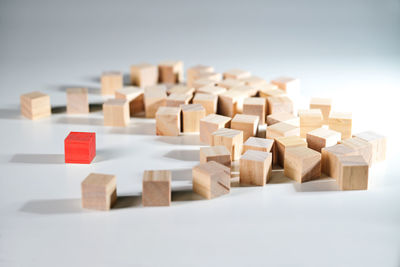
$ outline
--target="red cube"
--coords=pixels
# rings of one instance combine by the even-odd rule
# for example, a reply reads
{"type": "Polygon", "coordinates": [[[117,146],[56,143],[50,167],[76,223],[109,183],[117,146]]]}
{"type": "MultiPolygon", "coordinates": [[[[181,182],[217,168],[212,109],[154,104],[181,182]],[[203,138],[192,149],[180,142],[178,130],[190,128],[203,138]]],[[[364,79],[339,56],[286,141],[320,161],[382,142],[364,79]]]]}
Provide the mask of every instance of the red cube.
{"type": "Polygon", "coordinates": [[[96,154],[96,146],[95,133],[87,132],[70,132],[70,134],[66,137],[64,141],[65,155],[65,163],[71,163],[90,164],[95,156],[96,154]]]}

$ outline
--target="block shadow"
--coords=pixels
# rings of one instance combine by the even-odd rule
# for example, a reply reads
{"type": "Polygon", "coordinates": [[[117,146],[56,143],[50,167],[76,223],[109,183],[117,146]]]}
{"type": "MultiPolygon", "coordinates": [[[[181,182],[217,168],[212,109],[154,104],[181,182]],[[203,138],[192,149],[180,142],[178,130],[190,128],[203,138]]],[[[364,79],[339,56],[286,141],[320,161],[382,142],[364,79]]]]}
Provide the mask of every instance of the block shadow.
{"type": "Polygon", "coordinates": [[[154,123],[150,123],[140,122],[134,121],[136,122],[131,122],[129,126],[125,127],[110,127],[110,128],[109,132],[115,134],[119,134],[138,135],[155,135],[156,133],[155,129],[155,125],[154,123]]]}
{"type": "Polygon", "coordinates": [[[0,119],[22,119],[23,117],[19,109],[0,109],[0,119]]]}
{"type": "Polygon", "coordinates": [[[83,125],[89,125],[98,126],[102,126],[104,123],[102,118],[94,118],[75,116],[64,116],[66,117],[62,117],[57,120],[56,119],[56,123],[61,124],[83,125]]]}
{"type": "Polygon", "coordinates": [[[181,135],[179,136],[161,136],[156,139],[158,141],[169,144],[178,145],[204,145],[204,144],[200,142],[200,140],[199,135],[181,135]]]}
{"type": "Polygon", "coordinates": [[[36,200],[30,201],[24,204],[20,209],[21,212],[39,214],[43,215],[54,214],[63,214],[80,213],[85,211],[81,206],[81,199],[46,199],[44,200],[36,200]]]}
{"type": "Polygon", "coordinates": [[[293,183],[294,189],[298,192],[321,192],[336,191],[340,191],[338,184],[334,178],[329,177],[323,174],[322,178],[302,183],[293,183]]]}
{"type": "Polygon", "coordinates": [[[37,164],[64,164],[65,162],[64,154],[16,154],[10,159],[9,163],[18,163],[37,164]]]}
{"type": "Polygon", "coordinates": [[[199,150],[178,150],[174,149],[165,154],[164,157],[170,158],[178,160],[187,161],[200,161],[199,150]]]}
{"type": "Polygon", "coordinates": [[[112,206],[112,210],[115,209],[115,210],[129,208],[134,207],[141,206],[142,200],[141,195],[130,195],[128,196],[118,196],[117,199],[116,203],[112,206]]]}

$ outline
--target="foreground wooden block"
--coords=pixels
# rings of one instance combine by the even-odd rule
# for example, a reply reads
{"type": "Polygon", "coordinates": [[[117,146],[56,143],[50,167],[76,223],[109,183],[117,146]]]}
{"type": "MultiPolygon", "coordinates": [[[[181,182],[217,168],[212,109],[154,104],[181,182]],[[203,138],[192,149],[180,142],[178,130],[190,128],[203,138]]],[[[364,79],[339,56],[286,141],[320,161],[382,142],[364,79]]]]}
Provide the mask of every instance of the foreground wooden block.
{"type": "Polygon", "coordinates": [[[65,163],[69,163],[90,164],[96,156],[96,136],[94,132],[70,132],[68,136],[64,139],[64,149],[65,163]]]}
{"type": "Polygon", "coordinates": [[[167,105],[166,104],[166,100],[167,96],[166,91],[166,86],[164,85],[155,85],[157,86],[152,86],[144,88],[144,94],[145,108],[146,118],[154,118],[157,111],[159,107],[167,105]]]}
{"type": "Polygon", "coordinates": [[[123,86],[123,76],[121,72],[117,72],[113,71],[115,72],[104,72],[101,76],[101,94],[104,95],[114,95],[116,90],[121,89],[123,86]]]}
{"type": "Polygon", "coordinates": [[[131,76],[130,74],[132,86],[133,85],[135,85],[139,87],[144,88],[148,86],[152,86],[157,84],[158,80],[158,67],[155,65],[150,64],[146,63],[140,63],[142,64],[132,65],[131,68],[131,76]]]}
{"type": "Polygon", "coordinates": [[[211,114],[209,115],[208,115],[204,118],[200,120],[200,141],[206,144],[211,145],[212,145],[212,133],[219,129],[224,128],[229,128],[231,119],[232,118],[215,114],[211,114]]]}
{"type": "Polygon", "coordinates": [[[284,137],[277,137],[275,140],[274,160],[274,164],[278,164],[284,168],[285,154],[286,149],[294,147],[307,147],[307,142],[303,139],[298,136],[288,136],[284,137]]]}
{"type": "Polygon", "coordinates": [[[191,87],[193,86],[193,82],[201,76],[201,74],[214,72],[214,68],[210,66],[201,65],[197,65],[187,69],[187,84],[190,88],[191,87]]]}
{"type": "Polygon", "coordinates": [[[287,148],[285,152],[284,165],[284,175],[301,183],[321,177],[321,153],[315,151],[306,147],[299,146],[301,147],[293,147],[287,148]]]}
{"type": "Polygon", "coordinates": [[[67,113],[70,114],[85,114],[89,113],[88,92],[87,88],[67,88],[67,113]]]}
{"type": "Polygon", "coordinates": [[[225,79],[242,79],[247,78],[251,76],[251,74],[250,72],[238,69],[232,69],[223,73],[224,80],[225,79]]]}
{"type": "Polygon", "coordinates": [[[338,142],[344,145],[357,151],[360,155],[364,157],[365,161],[370,165],[372,164],[372,158],[373,148],[372,144],[365,140],[355,137],[352,138],[349,138],[345,140],[340,140],[342,141],[338,142]]]}
{"type": "Polygon", "coordinates": [[[47,95],[43,93],[39,92],[35,91],[37,92],[33,92],[21,95],[20,100],[21,110],[21,114],[25,117],[29,119],[34,120],[50,116],[51,114],[50,97],[47,95]]]}
{"type": "Polygon", "coordinates": [[[291,136],[298,136],[300,135],[300,131],[299,127],[293,126],[295,125],[288,124],[284,122],[280,122],[267,127],[266,132],[266,138],[270,139],[274,139],[278,137],[291,136]]]}
{"type": "Polygon", "coordinates": [[[190,100],[192,99],[192,95],[184,94],[179,94],[173,93],[168,96],[166,100],[166,106],[171,107],[180,107],[180,105],[185,105],[189,104],[190,100]]]}
{"type": "Polygon", "coordinates": [[[265,152],[270,152],[274,143],[274,140],[272,139],[268,139],[256,137],[251,137],[247,139],[247,140],[243,145],[243,149],[242,153],[244,153],[248,150],[253,150],[265,152]]]}
{"type": "Polygon", "coordinates": [[[320,109],[312,109],[308,110],[299,110],[298,112],[300,119],[300,137],[305,138],[307,133],[311,131],[322,127],[323,117],[322,119],[322,114],[320,109]]]}
{"type": "Polygon", "coordinates": [[[205,108],[206,114],[206,115],[213,114],[217,113],[218,97],[217,95],[210,94],[196,93],[196,94],[193,100],[193,104],[200,104],[205,108]]]}
{"type": "Polygon", "coordinates": [[[277,85],[280,89],[284,90],[287,94],[292,95],[299,95],[300,91],[300,80],[295,78],[287,77],[279,77],[272,80],[271,79],[271,83],[277,85]]]}
{"type": "Polygon", "coordinates": [[[268,182],[272,172],[272,154],[269,152],[265,152],[253,150],[248,150],[241,156],[240,161],[240,184],[250,184],[258,186],[264,186],[268,182]]]}
{"type": "Polygon", "coordinates": [[[310,109],[320,109],[322,113],[323,119],[323,124],[327,125],[329,122],[329,116],[331,111],[332,101],[330,98],[312,98],[310,102],[310,109]]]}
{"type": "Polygon", "coordinates": [[[180,134],[181,122],[181,108],[179,107],[161,107],[157,110],[156,115],[156,135],[165,136],[177,136],[180,134]]]}
{"type": "Polygon", "coordinates": [[[143,181],[142,202],[143,206],[170,206],[171,200],[171,171],[167,170],[144,170],[143,181]]]}
{"type": "Polygon", "coordinates": [[[182,131],[185,132],[199,132],[200,130],[200,120],[204,118],[206,114],[204,107],[200,104],[188,104],[186,105],[181,105],[182,113],[183,128],[182,131]]]}
{"type": "Polygon", "coordinates": [[[346,146],[342,144],[339,144],[329,147],[322,148],[321,153],[321,166],[322,172],[331,177],[337,179],[339,178],[339,162],[338,158],[341,157],[345,156],[358,155],[358,152],[350,147],[346,146]]]}
{"type": "Polygon", "coordinates": [[[231,128],[234,129],[243,131],[243,142],[245,142],[248,138],[256,135],[257,133],[259,118],[258,116],[241,114],[236,114],[234,118],[232,119],[231,124],[231,128]]]}
{"type": "Polygon", "coordinates": [[[210,161],[214,161],[226,166],[229,167],[231,166],[231,155],[229,150],[224,146],[211,146],[209,147],[201,147],[200,150],[200,163],[205,163],[210,161]]]}
{"type": "Polygon", "coordinates": [[[130,86],[122,88],[116,91],[115,96],[118,99],[124,99],[128,101],[129,103],[129,112],[131,117],[138,113],[144,111],[144,90],[141,88],[134,86],[130,86]]]}
{"type": "Polygon", "coordinates": [[[342,136],[342,140],[345,139],[350,138],[352,135],[352,114],[349,112],[332,112],[329,117],[329,128],[336,131],[340,132],[342,136]]]}
{"type": "Polygon", "coordinates": [[[223,93],[227,91],[225,88],[213,85],[209,85],[207,86],[203,86],[197,89],[197,93],[207,94],[218,95],[223,93]]]}
{"type": "Polygon", "coordinates": [[[366,131],[368,132],[362,132],[354,135],[355,138],[358,138],[367,142],[371,144],[372,146],[372,156],[371,163],[375,163],[377,162],[384,161],[386,157],[386,137],[371,131],[366,131]]]}
{"type": "Polygon", "coordinates": [[[306,137],[307,141],[308,147],[317,151],[320,152],[322,148],[332,146],[337,144],[341,139],[341,133],[328,129],[322,128],[318,128],[307,133],[306,137]]]}
{"type": "Polygon", "coordinates": [[[276,96],[274,97],[268,97],[267,100],[267,113],[268,115],[278,113],[293,113],[293,102],[286,96],[276,96]]]}
{"type": "Polygon", "coordinates": [[[256,97],[249,97],[251,98],[246,98],[244,99],[243,108],[243,114],[251,115],[255,115],[259,117],[259,124],[265,124],[266,106],[266,101],[264,98],[256,97]]]}
{"type": "Polygon", "coordinates": [[[223,93],[219,94],[218,106],[219,114],[230,117],[233,117],[238,113],[242,112],[244,99],[248,97],[249,96],[245,93],[240,91],[236,91],[230,90],[223,93]]]}
{"type": "Polygon", "coordinates": [[[174,94],[183,94],[192,96],[195,91],[195,89],[196,88],[182,85],[175,85],[168,89],[167,92],[169,95],[174,94]]]}
{"type": "Polygon", "coordinates": [[[245,85],[245,81],[234,79],[229,78],[218,82],[217,84],[218,86],[226,89],[229,90],[234,87],[242,86],[245,85]]]}
{"type": "Polygon", "coordinates": [[[269,125],[269,126],[280,122],[284,122],[288,124],[290,124],[294,126],[299,127],[300,123],[300,119],[291,113],[287,113],[283,112],[285,113],[278,113],[272,114],[267,116],[267,125],[269,125]]]}
{"type": "Polygon", "coordinates": [[[222,145],[226,147],[230,152],[232,157],[232,160],[238,160],[240,157],[242,149],[243,143],[243,131],[231,129],[223,128],[221,128],[212,133],[212,146],[217,146],[222,145]]]}
{"type": "Polygon", "coordinates": [[[368,190],[368,178],[369,168],[368,164],[361,155],[356,155],[354,156],[349,156],[339,157],[339,168],[340,172],[338,180],[339,188],[342,190],[368,190]]]}
{"type": "Polygon", "coordinates": [[[160,63],[159,62],[158,68],[159,78],[159,83],[174,84],[183,82],[183,62],[181,61],[164,61],[160,63]]]}
{"type": "Polygon", "coordinates": [[[129,112],[129,104],[127,100],[121,99],[108,99],[103,105],[104,126],[109,126],[124,127],[129,124],[130,117],[129,112]]]}
{"type": "Polygon", "coordinates": [[[193,186],[193,191],[207,199],[215,198],[230,193],[230,168],[223,165],[214,161],[209,162],[200,164],[192,168],[193,186]]]}
{"type": "Polygon", "coordinates": [[[112,205],[116,202],[117,198],[116,189],[116,176],[112,175],[96,173],[90,173],[81,184],[82,200],[82,207],[88,209],[101,210],[105,211],[111,209],[112,205]]]}

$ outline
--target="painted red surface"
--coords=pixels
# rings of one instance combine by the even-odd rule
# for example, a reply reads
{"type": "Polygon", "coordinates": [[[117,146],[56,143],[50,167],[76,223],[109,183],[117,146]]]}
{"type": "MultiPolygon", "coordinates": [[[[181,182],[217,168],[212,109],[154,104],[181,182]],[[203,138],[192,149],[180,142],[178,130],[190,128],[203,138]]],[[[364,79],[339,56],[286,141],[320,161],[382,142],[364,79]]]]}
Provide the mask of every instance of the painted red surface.
{"type": "Polygon", "coordinates": [[[95,133],[89,132],[70,132],[70,134],[66,137],[64,141],[65,163],[71,163],[90,164],[94,158],[96,154],[96,142],[95,133]]]}

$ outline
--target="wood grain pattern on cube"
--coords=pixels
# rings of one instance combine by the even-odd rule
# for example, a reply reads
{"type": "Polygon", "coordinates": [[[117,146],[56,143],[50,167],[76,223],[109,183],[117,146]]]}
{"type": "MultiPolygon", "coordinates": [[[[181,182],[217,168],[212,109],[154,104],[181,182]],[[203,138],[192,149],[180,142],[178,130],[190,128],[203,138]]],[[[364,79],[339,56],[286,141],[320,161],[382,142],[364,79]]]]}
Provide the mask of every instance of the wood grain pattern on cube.
{"type": "Polygon", "coordinates": [[[108,99],[103,105],[104,126],[109,126],[124,127],[129,124],[130,117],[129,112],[129,104],[127,100],[123,99],[108,99]]]}
{"type": "Polygon", "coordinates": [[[231,166],[231,155],[229,150],[224,146],[211,146],[209,147],[201,147],[200,150],[200,163],[205,163],[210,161],[214,161],[226,166],[229,167],[231,166]]]}
{"type": "Polygon", "coordinates": [[[160,83],[170,84],[174,84],[183,82],[183,62],[181,61],[162,61],[164,62],[160,62],[158,66],[159,80],[160,83]]]}
{"type": "Polygon", "coordinates": [[[189,104],[190,100],[192,99],[192,95],[175,93],[173,93],[169,95],[166,100],[166,106],[171,107],[180,107],[180,105],[184,105],[189,104]]]}
{"type": "Polygon", "coordinates": [[[300,119],[301,118],[297,117],[291,113],[287,113],[283,112],[284,113],[277,113],[268,115],[266,119],[267,123],[269,126],[280,122],[284,122],[288,124],[295,125],[293,126],[299,127],[300,123],[300,119]]]}
{"type": "Polygon", "coordinates": [[[104,72],[101,76],[101,93],[104,95],[114,95],[116,90],[121,89],[123,86],[123,76],[121,72],[113,71],[109,71],[111,72],[104,72]]]}
{"type": "Polygon", "coordinates": [[[310,109],[308,110],[299,110],[298,113],[300,120],[300,135],[302,138],[306,138],[306,134],[311,131],[322,127],[322,123],[323,119],[322,117],[322,113],[320,109],[310,109]]]}
{"type": "Polygon", "coordinates": [[[321,153],[306,147],[290,147],[285,150],[284,167],[284,175],[300,183],[319,178],[321,175],[321,153]]]}
{"type": "Polygon", "coordinates": [[[339,175],[339,163],[338,158],[344,156],[359,155],[358,151],[357,151],[350,147],[346,146],[342,144],[338,144],[333,146],[329,147],[322,148],[321,153],[321,166],[322,172],[329,176],[333,178],[338,179],[339,175]]]}
{"type": "Polygon", "coordinates": [[[241,113],[243,109],[243,105],[244,99],[248,97],[248,95],[247,94],[240,91],[236,91],[230,90],[223,93],[219,94],[218,106],[218,110],[219,114],[233,118],[237,113],[241,113]]]}
{"type": "Polygon", "coordinates": [[[367,163],[370,165],[372,164],[372,158],[373,148],[372,144],[367,141],[364,140],[357,137],[352,137],[354,138],[349,138],[345,140],[342,140],[338,143],[340,143],[351,148],[355,150],[362,156],[363,156],[367,163]]]}
{"type": "Polygon", "coordinates": [[[148,86],[152,86],[157,84],[158,80],[158,67],[155,65],[150,64],[146,63],[142,63],[140,64],[132,65],[131,68],[130,76],[132,85],[135,85],[139,87],[144,88],[148,86]]]}
{"type": "Polygon", "coordinates": [[[214,67],[210,66],[203,65],[199,64],[200,65],[196,65],[187,69],[187,76],[186,74],[187,84],[190,87],[194,86],[193,85],[193,81],[197,79],[202,73],[213,72],[214,72],[214,67]]]}
{"type": "Polygon", "coordinates": [[[167,105],[166,104],[166,100],[167,96],[166,91],[167,89],[165,85],[157,85],[155,86],[150,86],[145,88],[144,90],[144,94],[145,108],[146,118],[154,118],[157,111],[159,107],[167,105]]]}
{"type": "Polygon", "coordinates": [[[204,118],[200,120],[200,141],[206,144],[211,145],[212,145],[212,138],[211,134],[217,130],[223,128],[229,128],[230,126],[231,118],[229,117],[224,116],[215,114],[212,114],[208,115],[204,118]]]}
{"type": "Polygon", "coordinates": [[[223,128],[221,128],[212,133],[212,146],[217,146],[222,145],[226,147],[230,152],[232,157],[232,160],[238,160],[240,157],[243,145],[243,131],[231,129],[223,128]]]}
{"type": "Polygon", "coordinates": [[[240,114],[236,114],[234,118],[232,119],[231,124],[231,128],[234,129],[243,131],[243,142],[245,142],[248,138],[256,135],[257,133],[259,118],[258,116],[252,115],[240,114]]]}
{"type": "Polygon", "coordinates": [[[331,112],[330,116],[329,117],[329,128],[336,131],[341,132],[342,138],[342,140],[349,138],[352,136],[352,113],[348,112],[331,112]]]}
{"type": "Polygon", "coordinates": [[[195,89],[196,88],[183,85],[176,85],[166,90],[169,95],[174,94],[185,94],[190,95],[192,96],[195,91],[195,89]]]}
{"type": "Polygon", "coordinates": [[[67,88],[67,113],[70,114],[85,114],[89,113],[88,91],[88,89],[86,88],[67,88]]]}
{"type": "Polygon", "coordinates": [[[368,180],[369,168],[368,164],[365,160],[361,155],[356,155],[354,156],[349,156],[339,157],[339,168],[340,172],[338,180],[339,188],[342,190],[368,190],[368,180]]]}
{"type": "Polygon", "coordinates": [[[272,84],[264,84],[259,87],[259,93],[260,97],[267,98],[269,97],[284,96],[286,95],[286,92],[281,89],[279,89],[276,85],[272,84]]]}
{"type": "Polygon", "coordinates": [[[276,79],[271,80],[271,83],[277,85],[278,87],[279,88],[283,90],[290,95],[298,95],[300,91],[300,80],[295,78],[282,76],[283,77],[274,78],[276,79]]]}
{"type": "Polygon", "coordinates": [[[286,96],[272,96],[267,98],[267,113],[268,115],[278,113],[293,113],[293,102],[286,96]]]}
{"type": "Polygon", "coordinates": [[[259,90],[259,88],[255,86],[243,85],[244,86],[239,86],[233,87],[228,91],[237,91],[243,94],[244,95],[246,95],[246,99],[248,97],[253,97],[257,95],[259,90]]]}
{"type": "Polygon", "coordinates": [[[233,79],[229,78],[218,82],[217,85],[217,86],[222,87],[228,90],[234,87],[241,86],[245,85],[245,82],[241,80],[233,79]]]}
{"type": "Polygon", "coordinates": [[[128,86],[121,89],[120,89],[115,92],[115,97],[118,99],[126,99],[129,103],[129,107],[130,115],[131,117],[138,113],[143,112],[145,108],[144,105],[144,89],[134,86],[128,86]]]}
{"type": "Polygon", "coordinates": [[[223,165],[214,161],[208,161],[210,162],[200,164],[192,168],[193,191],[207,199],[212,199],[230,193],[230,168],[223,165]]]}
{"type": "Polygon", "coordinates": [[[320,152],[322,148],[332,146],[337,144],[341,139],[341,133],[339,132],[324,128],[318,128],[307,133],[306,136],[308,147],[317,151],[320,152]]]}
{"type": "Polygon", "coordinates": [[[171,200],[171,171],[167,170],[145,170],[143,176],[143,181],[142,202],[143,206],[170,206],[171,200]]]}
{"type": "Polygon", "coordinates": [[[196,93],[208,94],[217,95],[221,94],[227,91],[225,88],[213,85],[206,85],[208,86],[203,86],[197,89],[196,93]]]}
{"type": "Polygon", "coordinates": [[[331,111],[332,103],[332,99],[328,98],[312,98],[310,102],[310,109],[320,109],[322,113],[323,117],[323,124],[327,125],[329,122],[329,116],[331,111]]]}
{"type": "Polygon", "coordinates": [[[292,147],[307,147],[307,142],[303,139],[298,136],[287,136],[285,137],[279,137],[275,139],[275,145],[273,161],[274,164],[278,164],[282,167],[284,167],[284,163],[285,153],[286,149],[292,147]]]}
{"type": "Polygon", "coordinates": [[[156,115],[156,135],[165,136],[177,136],[180,134],[181,122],[181,108],[179,107],[161,107],[157,110],[156,115]]]}
{"type": "Polygon", "coordinates": [[[199,132],[200,130],[200,120],[204,118],[206,116],[206,112],[204,107],[200,104],[189,104],[185,105],[180,106],[182,110],[182,119],[183,123],[182,124],[183,128],[182,131],[185,132],[199,132]]]}
{"type": "Polygon", "coordinates": [[[205,108],[206,114],[206,115],[213,114],[217,113],[218,97],[217,95],[200,93],[196,93],[196,94],[193,99],[193,104],[200,104],[205,108]]]}
{"type": "Polygon", "coordinates": [[[375,163],[377,162],[384,161],[386,157],[386,150],[387,144],[386,137],[383,136],[377,133],[370,131],[365,131],[367,132],[362,132],[354,135],[354,138],[355,137],[368,142],[372,145],[372,158],[371,163],[375,163]]]}
{"type": "Polygon", "coordinates": [[[266,152],[271,152],[274,142],[274,140],[272,139],[268,139],[256,137],[251,137],[247,139],[247,140],[243,145],[243,149],[242,153],[244,153],[248,150],[254,150],[266,152]]]}
{"type": "Polygon", "coordinates": [[[249,184],[259,186],[263,186],[269,181],[272,171],[272,155],[270,152],[266,152],[253,150],[248,150],[240,157],[240,184],[249,184]]]}
{"type": "Polygon", "coordinates": [[[231,69],[223,73],[224,80],[225,79],[242,79],[247,78],[251,76],[251,73],[248,71],[243,70],[239,69],[231,69]]]}
{"type": "Polygon", "coordinates": [[[34,120],[50,116],[51,114],[50,97],[47,95],[43,93],[36,91],[34,92],[33,92],[21,95],[20,98],[21,114],[25,117],[29,119],[34,120]]]}
{"type": "Polygon", "coordinates": [[[98,210],[109,210],[116,201],[117,197],[116,190],[116,176],[112,175],[96,173],[90,173],[84,180],[81,184],[82,200],[82,207],[84,208],[98,210]]]}
{"type": "Polygon", "coordinates": [[[278,137],[289,136],[299,136],[300,134],[300,128],[290,124],[288,124],[284,122],[280,122],[278,123],[277,123],[267,127],[266,132],[266,138],[270,139],[274,139],[278,137]]]}
{"type": "Polygon", "coordinates": [[[266,106],[266,100],[263,98],[255,97],[252,97],[244,99],[243,108],[243,114],[251,115],[255,115],[259,117],[259,124],[265,124],[266,106]]]}

